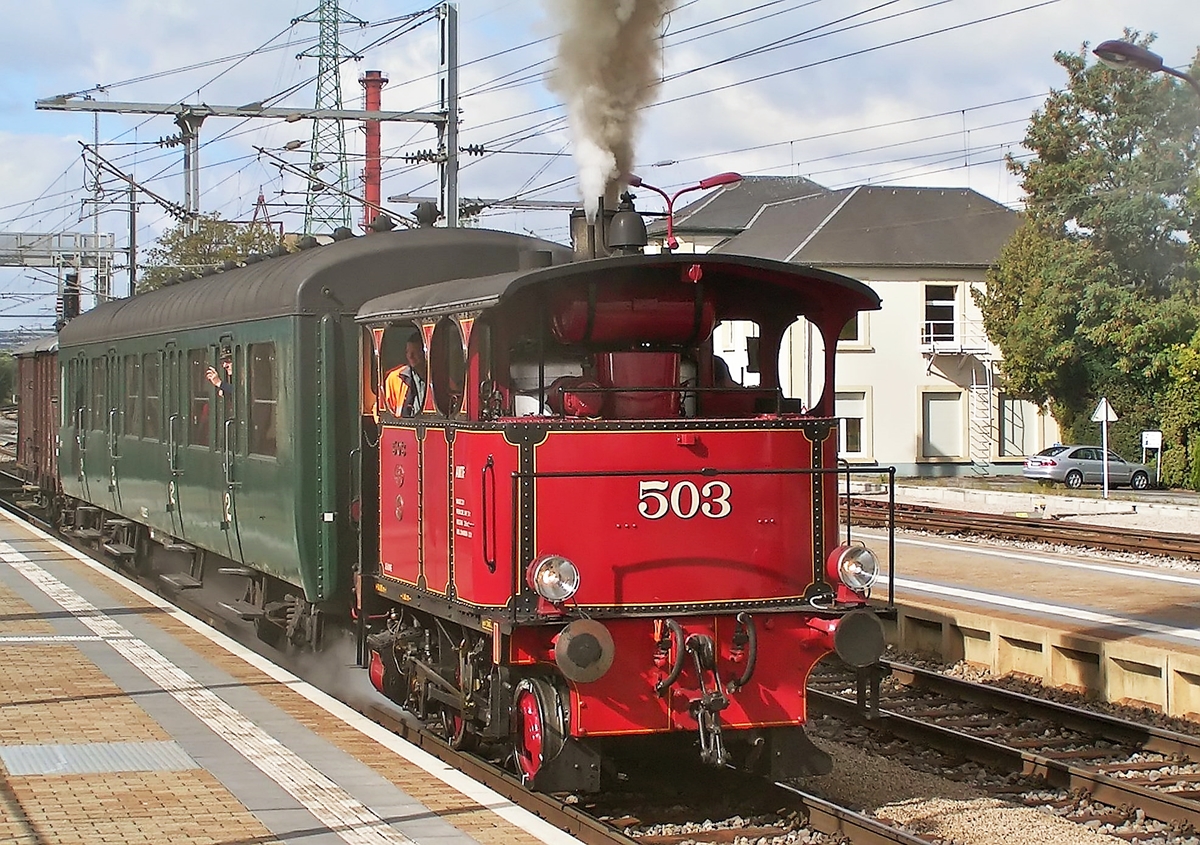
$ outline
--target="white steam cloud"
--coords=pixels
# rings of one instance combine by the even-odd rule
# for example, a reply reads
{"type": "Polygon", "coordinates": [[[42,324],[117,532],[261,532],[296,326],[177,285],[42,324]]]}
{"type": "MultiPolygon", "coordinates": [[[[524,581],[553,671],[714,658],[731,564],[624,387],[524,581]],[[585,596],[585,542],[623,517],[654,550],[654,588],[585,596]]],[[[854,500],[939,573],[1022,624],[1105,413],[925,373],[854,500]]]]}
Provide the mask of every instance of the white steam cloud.
{"type": "Polygon", "coordinates": [[[652,101],[658,84],[659,32],[662,18],[674,7],[676,0],[545,0],[550,15],[565,24],[558,46],[557,63],[548,83],[551,90],[563,97],[568,109],[583,202],[589,219],[594,219],[601,195],[611,207],[615,202],[618,185],[628,177],[633,163],[633,144],[641,107],[652,101]]]}

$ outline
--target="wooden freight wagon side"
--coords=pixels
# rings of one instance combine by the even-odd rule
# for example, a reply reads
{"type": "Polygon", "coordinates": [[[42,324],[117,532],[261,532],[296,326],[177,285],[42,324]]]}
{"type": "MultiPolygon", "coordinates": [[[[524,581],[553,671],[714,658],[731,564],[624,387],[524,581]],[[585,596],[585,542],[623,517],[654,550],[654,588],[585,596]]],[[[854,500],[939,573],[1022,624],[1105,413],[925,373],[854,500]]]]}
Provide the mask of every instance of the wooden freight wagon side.
{"type": "Polygon", "coordinates": [[[59,423],[59,383],[57,357],[58,343],[56,335],[37,340],[18,349],[15,354],[18,362],[18,430],[16,467],[28,483],[37,485],[46,490],[57,490],[57,438],[59,423]]]}

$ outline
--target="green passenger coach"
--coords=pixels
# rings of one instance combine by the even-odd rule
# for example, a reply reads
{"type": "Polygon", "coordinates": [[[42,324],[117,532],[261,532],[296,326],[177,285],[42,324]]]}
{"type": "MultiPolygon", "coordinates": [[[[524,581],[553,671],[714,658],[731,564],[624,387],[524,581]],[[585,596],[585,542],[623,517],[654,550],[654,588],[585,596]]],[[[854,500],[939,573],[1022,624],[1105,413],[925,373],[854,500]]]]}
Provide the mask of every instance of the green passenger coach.
{"type": "Polygon", "coordinates": [[[101,305],[68,323],[60,332],[61,402],[59,465],[67,517],[77,534],[109,538],[108,551],[140,562],[155,542],[176,555],[156,555],[176,566],[160,576],[177,589],[199,586],[215,569],[249,578],[243,599],[233,603],[266,639],[316,640],[321,613],[343,609],[359,553],[358,527],[350,504],[359,494],[360,349],[354,317],[362,302],[389,292],[529,265],[537,252],[562,252],[563,247],[507,233],[425,228],[354,238],[280,257],[250,260],[244,266],[101,305]]]}

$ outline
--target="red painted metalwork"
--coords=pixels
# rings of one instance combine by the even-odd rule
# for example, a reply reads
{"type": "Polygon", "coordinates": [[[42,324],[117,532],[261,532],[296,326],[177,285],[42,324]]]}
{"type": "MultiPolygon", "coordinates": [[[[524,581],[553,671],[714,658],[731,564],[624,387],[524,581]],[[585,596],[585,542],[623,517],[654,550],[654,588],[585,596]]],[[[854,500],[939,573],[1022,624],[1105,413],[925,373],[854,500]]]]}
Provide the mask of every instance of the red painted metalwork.
{"type": "Polygon", "coordinates": [[[540,771],[544,757],[544,724],[540,705],[534,692],[528,688],[518,692],[514,709],[517,723],[516,732],[518,739],[516,750],[516,758],[521,771],[527,779],[532,779],[540,771]]]}
{"type": "MultiPolygon", "coordinates": [[[[365,142],[364,187],[364,214],[361,226],[366,232],[372,232],[370,225],[378,213],[381,199],[381,123],[377,120],[365,120],[364,124],[365,142]]],[[[359,81],[364,90],[364,111],[381,111],[381,90],[388,80],[380,71],[366,71],[359,81]]]]}
{"type": "MultiPolygon", "coordinates": [[[[796,470],[812,466],[813,445],[808,432],[795,429],[782,431],[694,431],[685,439],[676,431],[555,431],[536,449],[538,474],[564,473],[562,477],[538,478],[535,487],[538,554],[563,554],[581,569],[582,583],[576,600],[587,607],[802,598],[814,574],[813,479],[809,474],[776,472],[780,467],[796,470]],[[755,474],[704,476],[700,470],[736,470],[755,474]],[[629,471],[630,475],[607,475],[614,471],[629,471]]],[[[827,543],[836,544],[836,522],[826,526],[827,543]]],[[[822,426],[819,430],[832,437],[833,428],[822,426]]]]}

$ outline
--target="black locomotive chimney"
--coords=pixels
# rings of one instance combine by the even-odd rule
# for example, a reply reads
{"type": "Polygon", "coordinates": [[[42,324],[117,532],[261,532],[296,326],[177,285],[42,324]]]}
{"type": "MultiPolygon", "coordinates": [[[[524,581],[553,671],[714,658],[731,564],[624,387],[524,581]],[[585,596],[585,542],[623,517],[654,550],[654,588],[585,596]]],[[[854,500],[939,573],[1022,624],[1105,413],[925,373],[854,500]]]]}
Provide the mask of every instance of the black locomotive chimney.
{"type": "Polygon", "coordinates": [[[600,197],[595,221],[589,221],[584,210],[580,208],[570,212],[570,232],[575,261],[604,257],[611,254],[608,241],[608,227],[616,211],[605,209],[604,200],[600,197]]]}

